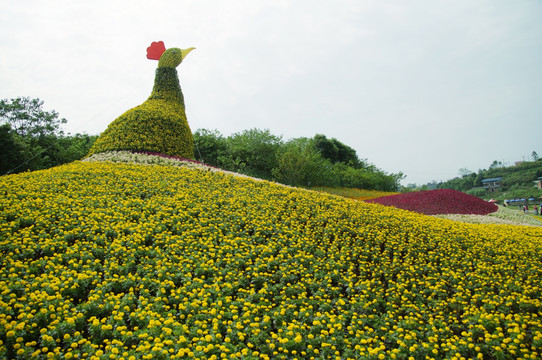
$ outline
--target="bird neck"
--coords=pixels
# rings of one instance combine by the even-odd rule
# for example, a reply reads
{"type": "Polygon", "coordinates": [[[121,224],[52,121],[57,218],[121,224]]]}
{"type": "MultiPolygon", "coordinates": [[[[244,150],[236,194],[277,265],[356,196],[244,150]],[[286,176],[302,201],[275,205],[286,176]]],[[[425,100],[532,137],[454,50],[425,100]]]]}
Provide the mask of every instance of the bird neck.
{"type": "Polygon", "coordinates": [[[151,95],[148,99],[157,99],[175,102],[178,103],[184,107],[184,99],[179,82],[177,72],[175,68],[167,67],[159,67],[156,71],[155,80],[153,90],[151,95]]]}

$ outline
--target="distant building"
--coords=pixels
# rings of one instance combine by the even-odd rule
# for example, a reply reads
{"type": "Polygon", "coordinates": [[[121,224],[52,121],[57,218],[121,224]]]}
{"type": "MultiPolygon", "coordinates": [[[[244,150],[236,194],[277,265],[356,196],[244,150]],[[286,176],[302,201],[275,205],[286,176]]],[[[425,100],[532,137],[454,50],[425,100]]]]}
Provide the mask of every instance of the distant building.
{"type": "Polygon", "coordinates": [[[538,177],[538,178],[535,182],[535,183],[537,187],[537,188],[542,189],[542,177],[538,177]]]}
{"type": "Polygon", "coordinates": [[[500,177],[498,178],[494,178],[486,179],[482,180],[482,184],[484,189],[488,192],[494,192],[500,190],[502,187],[503,179],[504,178],[500,177]]]}

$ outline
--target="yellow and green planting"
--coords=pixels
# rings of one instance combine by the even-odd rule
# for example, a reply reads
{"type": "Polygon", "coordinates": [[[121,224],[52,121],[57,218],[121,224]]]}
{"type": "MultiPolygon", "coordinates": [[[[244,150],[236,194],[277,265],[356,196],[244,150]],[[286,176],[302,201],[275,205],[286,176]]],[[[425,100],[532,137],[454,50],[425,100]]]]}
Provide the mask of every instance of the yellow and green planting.
{"type": "Polygon", "coordinates": [[[191,49],[183,50],[173,48],[167,50],[161,57],[157,68],[153,90],[151,96],[142,104],[129,110],[114,120],[100,136],[90,151],[89,155],[103,152],[123,150],[152,152],[192,159],[194,155],[194,145],[193,136],[187,121],[184,100],[180,85],[176,68],[191,49]]]}

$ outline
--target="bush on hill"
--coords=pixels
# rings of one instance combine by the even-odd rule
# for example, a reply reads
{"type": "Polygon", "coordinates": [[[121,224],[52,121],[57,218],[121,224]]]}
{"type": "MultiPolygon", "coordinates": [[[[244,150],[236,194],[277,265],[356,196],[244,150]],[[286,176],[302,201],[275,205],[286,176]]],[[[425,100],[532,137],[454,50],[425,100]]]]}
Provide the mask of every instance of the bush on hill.
{"type": "Polygon", "coordinates": [[[493,198],[500,201],[507,199],[520,198],[533,196],[537,198],[542,196],[542,190],[538,189],[534,184],[537,179],[542,176],[542,159],[534,160],[532,161],[525,161],[512,166],[505,166],[500,162],[494,161],[487,170],[481,168],[477,173],[471,172],[469,173],[467,169],[461,169],[465,171],[461,176],[435,185],[442,189],[452,189],[464,192],[487,199],[493,198]],[[502,188],[495,192],[487,192],[483,187],[482,180],[492,178],[503,178],[502,188]]]}
{"type": "Polygon", "coordinates": [[[203,162],[223,169],[278,182],[292,186],[311,187],[317,186],[361,188],[370,190],[389,191],[396,191],[404,174],[389,174],[368,163],[363,159],[359,159],[354,149],[333,138],[329,140],[325,135],[317,134],[312,138],[300,137],[283,142],[281,137],[273,135],[267,130],[251,129],[225,137],[216,130],[211,131],[199,128],[194,134],[194,139],[197,157],[203,162]]]}

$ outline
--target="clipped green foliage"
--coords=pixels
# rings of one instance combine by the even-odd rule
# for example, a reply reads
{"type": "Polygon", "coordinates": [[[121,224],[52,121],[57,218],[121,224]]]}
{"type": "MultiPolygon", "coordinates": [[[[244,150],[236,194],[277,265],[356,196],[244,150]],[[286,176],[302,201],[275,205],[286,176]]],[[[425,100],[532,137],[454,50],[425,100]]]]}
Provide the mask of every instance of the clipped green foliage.
{"type": "Polygon", "coordinates": [[[148,151],[177,156],[190,159],[194,158],[194,143],[193,136],[188,124],[185,112],[184,100],[180,86],[176,69],[172,67],[164,67],[158,66],[153,91],[149,99],[142,104],[129,110],[114,120],[100,136],[88,154],[119,150],[148,151]]]}

